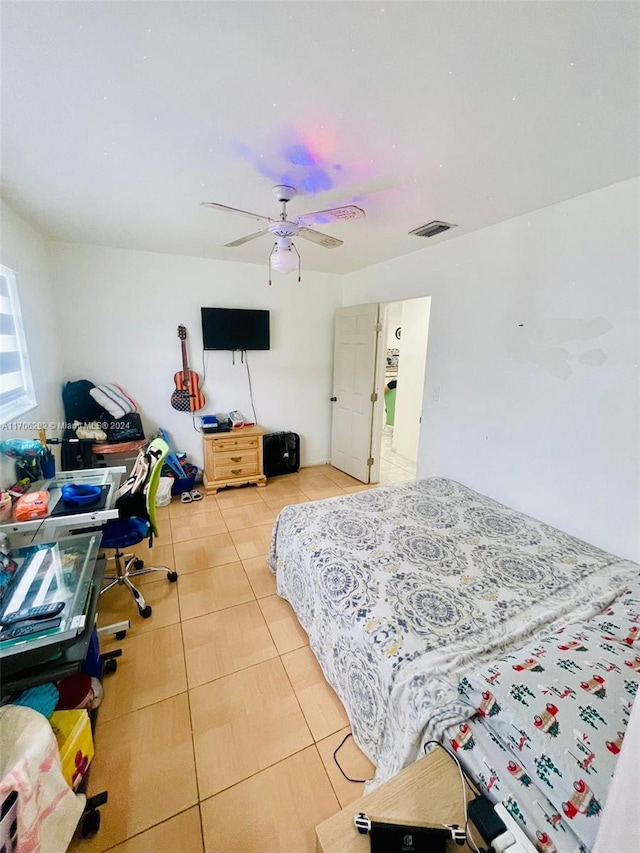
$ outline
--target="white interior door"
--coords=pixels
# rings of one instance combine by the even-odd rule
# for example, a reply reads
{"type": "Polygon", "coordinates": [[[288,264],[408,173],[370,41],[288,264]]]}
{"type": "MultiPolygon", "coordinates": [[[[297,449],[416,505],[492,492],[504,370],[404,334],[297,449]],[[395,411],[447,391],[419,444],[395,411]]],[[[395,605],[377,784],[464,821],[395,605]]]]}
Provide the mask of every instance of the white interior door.
{"type": "Polygon", "coordinates": [[[378,302],[337,309],[335,323],[332,440],[331,464],[364,483],[370,483],[373,416],[376,397],[375,393],[377,345],[380,328],[378,302]]]}

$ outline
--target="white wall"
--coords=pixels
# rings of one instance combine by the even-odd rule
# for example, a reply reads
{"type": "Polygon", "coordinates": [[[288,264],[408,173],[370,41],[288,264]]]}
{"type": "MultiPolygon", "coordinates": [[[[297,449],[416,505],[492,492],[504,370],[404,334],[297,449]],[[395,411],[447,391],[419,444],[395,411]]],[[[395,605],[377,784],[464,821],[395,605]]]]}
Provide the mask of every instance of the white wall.
{"type": "MultiPolygon", "coordinates": [[[[182,366],[177,327],[181,322],[188,328],[189,367],[203,376],[200,306],[270,309],[271,313],[271,351],[249,353],[254,398],[259,423],[270,431],[289,430],[300,433],[303,465],[327,461],[330,455],[330,405],[334,311],[341,301],[341,277],[303,271],[301,284],[295,275],[274,274],[272,287],[268,286],[267,250],[264,265],[256,265],[76,244],[50,243],[51,274],[59,297],[62,359],[67,379],[87,378],[94,382],[117,381],[137,401],[148,432],[160,426],[168,430],[176,448],[187,451],[196,464],[202,465],[201,436],[194,431],[191,415],[173,411],[169,402],[174,387],[173,376],[182,366]]],[[[203,414],[237,409],[251,417],[246,367],[238,361],[233,367],[229,352],[209,352],[206,357],[207,373],[203,391],[208,403],[203,414]]]]}
{"type": "MultiPolygon", "coordinates": [[[[58,346],[58,338],[54,307],[57,297],[49,277],[47,265],[46,244],[42,237],[3,200],[0,207],[2,240],[0,254],[1,262],[15,271],[23,323],[33,379],[37,406],[29,412],[0,428],[0,438],[38,438],[37,429],[26,429],[19,425],[26,423],[44,422],[55,425],[64,419],[61,395],[62,369],[58,346]]],[[[16,481],[14,461],[0,455],[0,486],[6,487],[16,481]]],[[[51,426],[47,432],[52,436],[57,435],[59,431],[51,426]]]]}
{"type": "Polygon", "coordinates": [[[418,476],[445,475],[617,554],[639,558],[639,343],[638,339],[639,179],[629,180],[345,276],[344,301],[345,305],[431,295],[432,301],[418,476]]]}
{"type": "Polygon", "coordinates": [[[401,335],[402,347],[398,371],[398,384],[396,394],[395,420],[392,447],[398,454],[416,463],[418,458],[420,431],[420,420],[422,412],[430,310],[430,297],[426,297],[406,301],[402,303],[401,335]]]}
{"type": "Polygon", "coordinates": [[[402,339],[398,340],[395,336],[396,329],[402,326],[402,317],[403,303],[400,302],[386,304],[387,345],[387,349],[398,349],[401,353],[402,339]]]}

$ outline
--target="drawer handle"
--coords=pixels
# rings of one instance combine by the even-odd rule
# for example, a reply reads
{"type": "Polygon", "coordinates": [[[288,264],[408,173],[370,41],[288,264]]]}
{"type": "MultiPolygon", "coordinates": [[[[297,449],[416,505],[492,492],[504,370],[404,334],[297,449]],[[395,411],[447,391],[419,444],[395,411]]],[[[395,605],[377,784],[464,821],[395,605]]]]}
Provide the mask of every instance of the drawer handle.
{"type": "Polygon", "coordinates": [[[236,475],[240,475],[242,470],[243,469],[232,469],[231,472],[232,473],[236,475]]]}
{"type": "Polygon", "coordinates": [[[243,457],[230,457],[232,462],[241,462],[241,458],[243,457]]]}

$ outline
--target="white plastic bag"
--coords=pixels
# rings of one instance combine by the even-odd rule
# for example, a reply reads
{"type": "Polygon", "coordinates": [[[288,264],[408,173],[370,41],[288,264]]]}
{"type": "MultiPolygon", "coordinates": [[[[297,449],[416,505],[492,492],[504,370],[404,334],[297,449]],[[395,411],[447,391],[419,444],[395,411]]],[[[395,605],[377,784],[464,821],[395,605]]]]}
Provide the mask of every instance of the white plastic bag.
{"type": "Polygon", "coordinates": [[[156,495],[155,503],[156,507],[161,507],[169,505],[171,501],[171,490],[174,480],[170,477],[160,477],[158,488],[156,495]]]}

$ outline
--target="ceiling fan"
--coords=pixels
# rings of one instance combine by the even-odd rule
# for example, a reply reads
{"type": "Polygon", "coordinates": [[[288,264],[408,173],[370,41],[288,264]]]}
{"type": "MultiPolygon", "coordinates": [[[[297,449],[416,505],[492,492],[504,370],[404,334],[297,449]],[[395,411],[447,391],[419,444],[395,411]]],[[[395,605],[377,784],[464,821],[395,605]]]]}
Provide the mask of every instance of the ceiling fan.
{"type": "Polygon", "coordinates": [[[278,220],[258,214],[212,202],[201,202],[202,206],[208,207],[249,217],[265,224],[260,230],[225,244],[226,247],[236,247],[266,234],[272,234],[276,239],[269,257],[269,284],[271,284],[271,269],[287,274],[298,268],[298,281],[300,281],[300,255],[292,241],[293,237],[301,237],[325,248],[335,248],[342,245],[343,241],[315,230],[308,226],[339,221],[345,221],[365,217],[365,211],[354,205],[332,208],[305,214],[297,217],[292,221],[287,220],[286,204],[298,193],[295,188],[285,185],[273,186],[273,192],[278,202],[282,204],[282,210],[278,220]]]}

